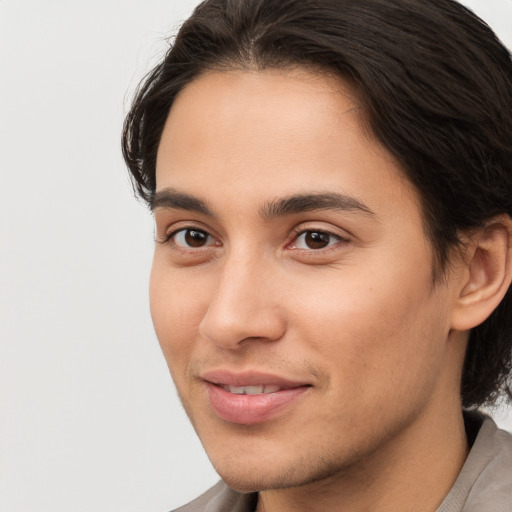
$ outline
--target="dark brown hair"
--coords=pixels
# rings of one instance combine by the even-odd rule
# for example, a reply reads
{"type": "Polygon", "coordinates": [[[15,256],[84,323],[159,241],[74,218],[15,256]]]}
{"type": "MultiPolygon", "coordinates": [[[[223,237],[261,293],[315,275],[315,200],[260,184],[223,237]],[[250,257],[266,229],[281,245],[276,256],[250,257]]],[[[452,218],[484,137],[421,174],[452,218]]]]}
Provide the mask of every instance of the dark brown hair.
{"type": "MultiPolygon", "coordinates": [[[[499,214],[512,214],[512,68],[511,55],[487,25],[469,10],[453,0],[205,0],[183,25],[162,62],[148,75],[138,90],[124,126],[122,148],[137,193],[150,204],[155,190],[155,167],[157,150],[168,113],[178,92],[202,73],[212,69],[247,69],[256,70],[302,66],[334,72],[347,81],[358,96],[370,129],[402,166],[404,173],[417,189],[422,200],[426,231],[434,250],[436,275],[440,274],[447,263],[450,250],[460,243],[459,236],[462,231],[481,226],[499,214]]],[[[504,389],[511,397],[510,380],[512,364],[512,299],[510,289],[501,304],[486,321],[471,331],[462,381],[462,400],[465,407],[492,403],[504,389]]]]}

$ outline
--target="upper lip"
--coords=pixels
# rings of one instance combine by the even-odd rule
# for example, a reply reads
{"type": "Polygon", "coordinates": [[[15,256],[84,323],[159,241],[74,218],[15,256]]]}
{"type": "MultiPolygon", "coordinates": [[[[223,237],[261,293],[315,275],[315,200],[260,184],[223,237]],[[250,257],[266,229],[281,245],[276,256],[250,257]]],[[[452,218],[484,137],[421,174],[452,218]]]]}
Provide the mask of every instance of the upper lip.
{"type": "Polygon", "coordinates": [[[240,387],[245,386],[273,385],[282,388],[292,388],[306,386],[310,386],[309,382],[290,379],[266,372],[254,371],[235,372],[228,370],[222,369],[204,372],[200,376],[202,380],[218,385],[228,385],[240,387]]]}

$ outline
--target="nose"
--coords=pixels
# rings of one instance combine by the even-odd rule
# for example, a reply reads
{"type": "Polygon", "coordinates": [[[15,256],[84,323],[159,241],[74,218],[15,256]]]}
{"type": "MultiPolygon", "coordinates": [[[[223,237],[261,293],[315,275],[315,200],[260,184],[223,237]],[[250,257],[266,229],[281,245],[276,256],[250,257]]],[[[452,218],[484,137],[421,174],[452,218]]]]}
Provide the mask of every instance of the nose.
{"type": "Polygon", "coordinates": [[[278,280],[271,270],[271,266],[262,261],[241,257],[236,259],[233,257],[225,262],[219,274],[219,278],[208,308],[200,324],[199,333],[223,349],[239,349],[248,343],[257,341],[266,342],[279,340],[283,336],[286,329],[286,323],[282,309],[278,302],[278,280]]]}

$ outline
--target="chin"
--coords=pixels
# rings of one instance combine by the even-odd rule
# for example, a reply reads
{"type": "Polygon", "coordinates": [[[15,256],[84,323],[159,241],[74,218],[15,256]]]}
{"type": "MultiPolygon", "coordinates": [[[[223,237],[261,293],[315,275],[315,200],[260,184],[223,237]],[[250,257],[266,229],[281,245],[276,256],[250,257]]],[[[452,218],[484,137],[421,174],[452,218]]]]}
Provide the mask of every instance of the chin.
{"type": "Polygon", "coordinates": [[[237,491],[244,493],[257,492],[294,487],[302,485],[306,483],[283,474],[276,475],[263,471],[251,471],[246,473],[242,471],[217,471],[222,479],[228,486],[237,491]]]}
{"type": "Polygon", "coordinates": [[[309,460],[305,457],[293,457],[293,460],[280,460],[275,458],[269,461],[259,457],[253,457],[249,460],[243,457],[230,457],[221,461],[211,459],[214,467],[219,475],[228,486],[242,493],[256,492],[305,486],[332,477],[344,471],[340,466],[340,462],[336,460],[309,460]]]}

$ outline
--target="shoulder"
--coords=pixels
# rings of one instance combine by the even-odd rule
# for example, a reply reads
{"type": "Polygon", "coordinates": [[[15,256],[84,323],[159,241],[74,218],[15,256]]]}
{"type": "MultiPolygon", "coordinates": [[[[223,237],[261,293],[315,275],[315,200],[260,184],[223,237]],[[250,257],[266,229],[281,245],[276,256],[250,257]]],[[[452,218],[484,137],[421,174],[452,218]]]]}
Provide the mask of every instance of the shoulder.
{"type": "Polygon", "coordinates": [[[512,512],[512,434],[499,429],[491,418],[485,417],[465,463],[452,489],[437,512],[512,512]]]}
{"type": "Polygon", "coordinates": [[[257,494],[245,494],[237,492],[230,488],[222,481],[221,481],[193,501],[171,512],[253,512],[257,499],[257,494]]]}

